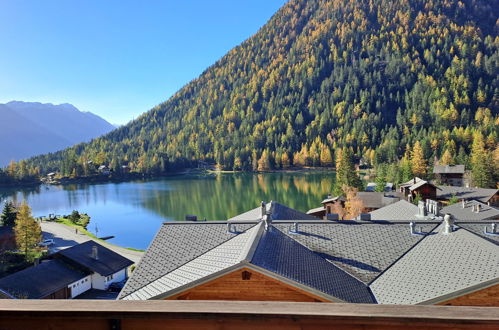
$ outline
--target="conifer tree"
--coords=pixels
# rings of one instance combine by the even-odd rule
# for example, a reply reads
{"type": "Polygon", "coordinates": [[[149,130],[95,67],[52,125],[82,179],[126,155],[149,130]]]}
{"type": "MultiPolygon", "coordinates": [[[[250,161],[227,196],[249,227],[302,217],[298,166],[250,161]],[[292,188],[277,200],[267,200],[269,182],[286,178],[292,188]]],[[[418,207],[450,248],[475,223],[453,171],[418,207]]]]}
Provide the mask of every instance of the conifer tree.
{"type": "Polygon", "coordinates": [[[268,150],[264,150],[259,160],[258,161],[258,171],[267,171],[271,169],[270,161],[268,152],[266,151],[268,150]]]}
{"type": "Polygon", "coordinates": [[[440,165],[453,165],[454,163],[454,159],[449,150],[450,149],[446,149],[442,156],[441,160],[440,161],[440,165]]]}
{"type": "Polygon", "coordinates": [[[412,172],[414,176],[420,177],[424,177],[426,176],[427,168],[427,163],[425,158],[424,157],[423,151],[421,145],[419,141],[416,141],[413,148],[411,155],[412,172]]]}
{"type": "Polygon", "coordinates": [[[333,165],[333,161],[331,152],[329,148],[327,146],[323,145],[321,146],[323,147],[320,154],[320,160],[321,166],[325,166],[329,167],[333,165]]]}
{"type": "Polygon", "coordinates": [[[6,201],[1,215],[0,218],[0,225],[5,226],[14,226],[17,215],[17,211],[12,201],[6,201]]]}
{"type": "Polygon", "coordinates": [[[19,250],[24,251],[25,255],[28,256],[28,251],[36,246],[40,242],[42,238],[40,225],[36,222],[31,213],[31,209],[26,202],[23,202],[20,207],[16,218],[14,230],[16,243],[19,250]]]}
{"type": "Polygon", "coordinates": [[[493,177],[492,170],[490,162],[490,156],[485,148],[484,138],[481,132],[477,132],[474,134],[471,155],[471,169],[473,185],[479,187],[487,188],[489,187],[493,187],[493,177]]]}
{"type": "Polygon", "coordinates": [[[343,189],[343,187],[351,187],[359,189],[362,189],[362,182],[355,169],[351,153],[349,149],[346,147],[336,151],[336,180],[333,192],[336,195],[342,195],[346,193],[343,189]]]}

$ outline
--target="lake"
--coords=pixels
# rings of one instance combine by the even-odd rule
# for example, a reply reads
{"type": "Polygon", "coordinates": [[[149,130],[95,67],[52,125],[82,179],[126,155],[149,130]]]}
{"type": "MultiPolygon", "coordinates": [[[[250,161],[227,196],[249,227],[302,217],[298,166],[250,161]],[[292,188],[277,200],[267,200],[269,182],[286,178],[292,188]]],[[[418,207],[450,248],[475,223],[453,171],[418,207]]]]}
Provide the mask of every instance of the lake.
{"type": "Polygon", "coordinates": [[[318,207],[323,198],[331,192],[334,181],[334,172],[279,172],[261,174],[245,173],[202,175],[182,175],[154,180],[96,184],[81,184],[58,186],[42,186],[34,188],[23,188],[19,190],[5,189],[0,190],[1,205],[7,198],[19,202],[26,200],[33,210],[34,216],[46,216],[50,214],[65,215],[74,210],[88,214],[92,217],[88,230],[100,237],[111,235],[116,236],[108,242],[122,246],[140,249],[146,249],[162,223],[166,221],[183,220],[187,214],[197,215],[199,219],[224,220],[259,206],[259,202],[272,200],[304,212],[311,208],[318,207]]]}

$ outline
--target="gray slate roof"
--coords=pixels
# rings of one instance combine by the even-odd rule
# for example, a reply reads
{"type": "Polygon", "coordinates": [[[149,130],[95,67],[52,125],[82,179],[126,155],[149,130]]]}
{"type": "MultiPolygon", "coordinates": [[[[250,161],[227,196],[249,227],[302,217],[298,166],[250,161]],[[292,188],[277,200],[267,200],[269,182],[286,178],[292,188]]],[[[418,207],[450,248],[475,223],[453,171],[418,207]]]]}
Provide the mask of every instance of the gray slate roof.
{"type": "Polygon", "coordinates": [[[376,303],[368,287],[363,283],[324,258],[296,242],[296,241],[275,228],[270,227],[270,230],[264,232],[252,259],[251,263],[286,278],[315,289],[347,302],[358,303],[376,303]]]}
{"type": "Polygon", "coordinates": [[[63,250],[55,254],[54,257],[60,255],[93,272],[95,272],[103,276],[108,276],[128,267],[134,263],[132,261],[109,249],[101,245],[94,241],[90,240],[90,241],[85,242],[63,250]],[[98,260],[92,259],[92,250],[93,246],[97,246],[98,250],[98,260]]]}
{"type": "MultiPolygon", "coordinates": [[[[227,223],[213,222],[195,223],[169,222],[163,224],[159,231],[120,294],[120,297],[124,297],[142,288],[192,260],[202,255],[232,238],[239,235],[236,233],[227,233],[227,223]]],[[[239,224],[235,225],[237,232],[243,232],[257,224],[255,223],[239,224]]]]}
{"type": "MultiPolygon", "coordinates": [[[[312,224],[304,223],[299,224],[299,234],[289,233],[291,224],[283,224],[275,223],[274,227],[309,249],[317,253],[358,279],[367,284],[371,281],[425,236],[419,235],[411,235],[409,225],[405,223],[363,223],[351,221],[339,221],[335,222],[317,223],[312,224]]],[[[423,231],[430,232],[437,224],[425,224],[417,227],[422,227],[423,231]]]]}
{"type": "MultiPolygon", "coordinates": [[[[484,231],[491,232],[491,225],[493,222],[486,223],[468,222],[462,222],[458,224],[460,227],[465,229],[497,245],[499,245],[499,235],[487,235],[484,231]]],[[[499,228],[499,222],[496,222],[496,223],[499,228]]]]}
{"type": "Polygon", "coordinates": [[[231,238],[225,242],[171,271],[142,288],[125,297],[124,300],[147,300],[161,295],[167,292],[171,292],[199,280],[206,278],[223,270],[236,265],[246,258],[253,238],[261,225],[256,225],[244,232],[231,238]]]}
{"type": "Polygon", "coordinates": [[[499,282],[499,248],[493,244],[463,229],[459,229],[448,235],[442,234],[440,225],[433,233],[425,238],[371,284],[371,288],[378,302],[384,304],[418,304],[433,301],[444,296],[450,297],[457,292],[485,283],[493,281],[499,282]]]}
{"type": "Polygon", "coordinates": [[[469,201],[464,203],[465,207],[463,208],[462,202],[457,203],[445,207],[440,210],[440,214],[450,214],[457,220],[461,220],[465,221],[470,220],[486,220],[499,219],[499,209],[480,202],[474,201],[469,201]],[[472,211],[473,207],[480,204],[480,210],[478,213],[472,211]]]}
{"type": "Polygon", "coordinates": [[[459,187],[451,186],[438,186],[437,193],[437,199],[442,199],[449,200],[454,196],[460,199],[471,200],[476,200],[481,202],[486,203],[496,194],[499,192],[499,189],[474,188],[459,187]]]}
{"type": "Polygon", "coordinates": [[[28,299],[39,299],[51,294],[87,276],[87,274],[68,265],[58,260],[51,260],[43,262],[37,266],[28,268],[0,279],[0,289],[17,298],[28,299]]]}
{"type": "Polygon", "coordinates": [[[415,216],[418,214],[418,207],[411,203],[404,200],[400,200],[400,201],[370,212],[371,216],[371,220],[408,220],[412,221],[421,220],[421,219],[415,216]]]}
{"type": "Polygon", "coordinates": [[[433,173],[438,174],[464,174],[465,170],[465,165],[435,165],[433,169],[433,173]]]}
{"type": "MultiPolygon", "coordinates": [[[[266,210],[271,212],[271,216],[273,220],[318,220],[318,218],[296,210],[288,207],[276,202],[272,201],[266,204],[266,210]]],[[[247,221],[245,220],[253,221],[262,220],[262,211],[260,206],[256,208],[231,218],[227,220],[247,221]]]]}

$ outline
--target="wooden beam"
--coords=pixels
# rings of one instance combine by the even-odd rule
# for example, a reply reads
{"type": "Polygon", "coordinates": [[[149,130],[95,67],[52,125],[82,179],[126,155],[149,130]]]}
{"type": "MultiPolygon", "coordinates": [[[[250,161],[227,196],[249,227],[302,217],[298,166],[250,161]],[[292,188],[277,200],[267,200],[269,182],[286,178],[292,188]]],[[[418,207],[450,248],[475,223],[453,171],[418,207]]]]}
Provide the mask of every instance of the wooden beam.
{"type": "Polygon", "coordinates": [[[499,329],[499,308],[491,307],[417,306],[311,303],[222,301],[114,301],[66,300],[0,300],[0,329],[16,330],[21,329],[90,329],[94,330],[111,329],[118,324],[121,329],[247,329],[272,326],[273,330],[288,329],[363,329],[443,329],[499,329]]]}

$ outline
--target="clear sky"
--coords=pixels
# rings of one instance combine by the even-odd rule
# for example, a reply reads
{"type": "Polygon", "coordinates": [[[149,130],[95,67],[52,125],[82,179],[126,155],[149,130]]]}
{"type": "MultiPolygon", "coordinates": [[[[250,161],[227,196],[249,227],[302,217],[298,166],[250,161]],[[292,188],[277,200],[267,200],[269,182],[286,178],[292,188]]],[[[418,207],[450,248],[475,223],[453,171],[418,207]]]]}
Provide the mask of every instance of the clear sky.
{"type": "Polygon", "coordinates": [[[181,87],[200,74],[229,50],[255,33],[286,1],[281,0],[53,0],[0,0],[0,104],[13,100],[73,104],[81,110],[94,112],[114,124],[123,124],[167,99],[181,87]]]}

